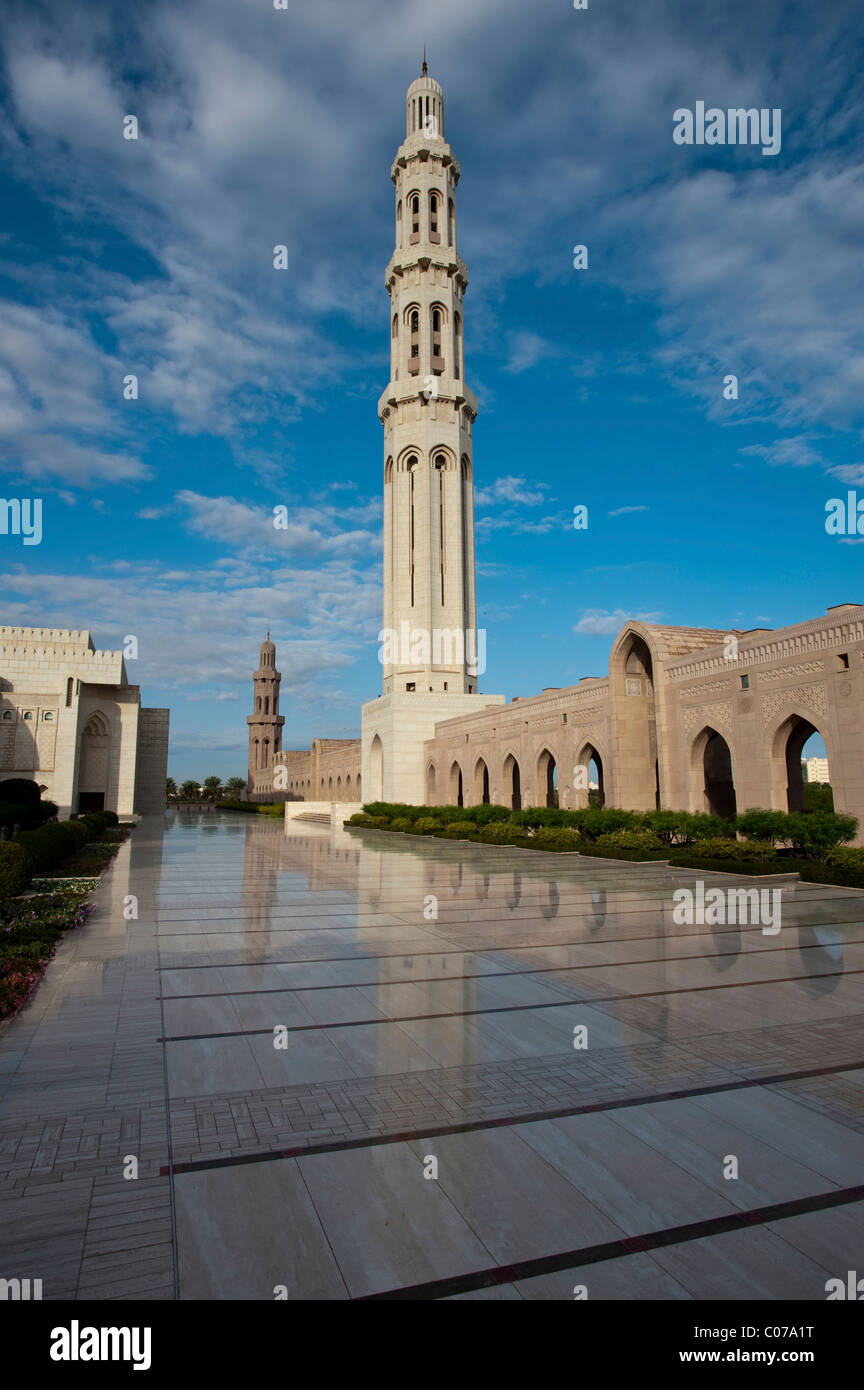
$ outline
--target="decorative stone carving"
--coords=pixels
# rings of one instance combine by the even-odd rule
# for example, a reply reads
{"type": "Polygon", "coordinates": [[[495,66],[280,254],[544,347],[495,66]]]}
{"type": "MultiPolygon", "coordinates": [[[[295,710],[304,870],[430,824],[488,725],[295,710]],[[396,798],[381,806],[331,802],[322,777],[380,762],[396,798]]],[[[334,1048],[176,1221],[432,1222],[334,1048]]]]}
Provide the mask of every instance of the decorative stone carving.
{"type": "Polygon", "coordinates": [[[731,726],[732,720],[731,702],[726,700],[721,702],[707,703],[686,707],[683,712],[683,721],[685,729],[690,730],[700,725],[721,726],[728,730],[731,726]]]}
{"type": "Polygon", "coordinates": [[[776,670],[757,674],[757,678],[760,683],[771,683],[790,678],[794,676],[812,674],[824,670],[824,662],[817,660],[799,663],[776,670]]]}
{"type": "Polygon", "coordinates": [[[827,708],[826,689],[824,684],[812,684],[785,688],[785,689],[773,691],[762,699],[762,717],[763,725],[769,724],[780,710],[789,705],[798,704],[805,706],[823,718],[827,717],[827,708]]]}

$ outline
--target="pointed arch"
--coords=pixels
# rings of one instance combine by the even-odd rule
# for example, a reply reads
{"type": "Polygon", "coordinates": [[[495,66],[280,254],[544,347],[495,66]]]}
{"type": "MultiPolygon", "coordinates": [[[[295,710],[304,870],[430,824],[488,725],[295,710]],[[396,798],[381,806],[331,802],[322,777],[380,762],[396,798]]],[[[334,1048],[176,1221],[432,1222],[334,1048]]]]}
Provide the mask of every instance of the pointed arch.
{"type": "Polygon", "coordinates": [[[518,761],[513,753],[508,753],[504,760],[502,771],[505,794],[505,800],[509,800],[512,809],[517,810],[522,809],[521,773],[518,761]]]}

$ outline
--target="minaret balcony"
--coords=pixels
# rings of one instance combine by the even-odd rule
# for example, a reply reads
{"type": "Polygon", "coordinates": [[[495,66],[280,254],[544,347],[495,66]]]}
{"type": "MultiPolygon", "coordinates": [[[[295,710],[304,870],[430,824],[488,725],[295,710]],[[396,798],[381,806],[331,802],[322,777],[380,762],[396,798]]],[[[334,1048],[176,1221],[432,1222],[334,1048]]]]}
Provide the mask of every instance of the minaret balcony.
{"type": "MultiPolygon", "coordinates": [[[[380,419],[388,408],[392,409],[410,400],[415,400],[422,395],[425,388],[423,384],[425,378],[418,374],[405,380],[391,381],[378,400],[377,410],[380,419]]],[[[437,378],[437,400],[454,402],[458,409],[463,405],[467,406],[471,413],[472,419],[478,415],[478,404],[476,396],[462,381],[442,375],[437,378]]]]}
{"type": "Polygon", "coordinates": [[[424,270],[431,264],[444,268],[450,276],[455,276],[461,283],[464,291],[468,283],[468,267],[453,247],[436,245],[430,242],[419,240],[416,244],[395,250],[385,270],[385,284],[388,290],[392,290],[396,277],[402,276],[408,269],[420,265],[424,270]]]}

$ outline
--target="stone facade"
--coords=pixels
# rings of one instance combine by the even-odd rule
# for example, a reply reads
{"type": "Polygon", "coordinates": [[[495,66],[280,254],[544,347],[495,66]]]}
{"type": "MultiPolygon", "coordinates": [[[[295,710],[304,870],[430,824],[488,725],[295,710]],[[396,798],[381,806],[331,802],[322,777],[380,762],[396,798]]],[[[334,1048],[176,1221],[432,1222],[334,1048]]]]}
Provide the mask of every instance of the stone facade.
{"type": "Polygon", "coordinates": [[[555,804],[570,808],[588,804],[588,769],[593,763],[605,804],[632,809],[671,808],[727,814],[752,807],[793,810],[803,807],[802,747],[815,731],[824,737],[836,809],[857,815],[864,831],[864,606],[845,604],[830,609],[826,616],[780,630],[726,631],[665,627],[633,622],[626,624],[613,644],[607,679],[589,679],[572,686],[438,723],[425,748],[425,803],[473,805],[487,800],[520,807],[555,804]]]}
{"type": "Polygon", "coordinates": [[[140,687],[129,684],[122,652],[95,651],[89,631],[8,627],[0,627],[0,778],[22,777],[37,781],[44,789],[45,798],[57,803],[61,818],[86,810],[111,809],[124,816],[160,810],[165,807],[169,710],[141,708],[140,687]]]}

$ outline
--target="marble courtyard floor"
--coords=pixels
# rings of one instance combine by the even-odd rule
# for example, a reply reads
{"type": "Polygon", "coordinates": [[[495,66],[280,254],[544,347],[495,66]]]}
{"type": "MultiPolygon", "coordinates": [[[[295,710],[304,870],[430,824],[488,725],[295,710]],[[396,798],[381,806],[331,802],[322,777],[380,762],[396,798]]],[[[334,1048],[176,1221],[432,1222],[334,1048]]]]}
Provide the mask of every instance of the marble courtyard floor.
{"type": "Polygon", "coordinates": [[[861,1268],[864,1228],[864,894],[835,887],[784,882],[781,933],[765,936],[759,926],[676,926],[671,892],[698,879],[693,871],[297,825],[222,814],[182,814],[144,820],[101,881],[89,923],[64,940],[29,1008],[0,1031],[0,1278],[42,1278],[44,1298],[181,1299],[365,1298],[571,1299],[578,1284],[598,1299],[825,1299],[825,1281],[861,1268]],[[137,898],[138,919],[123,919],[128,894],[137,898]],[[577,1028],[587,1029],[587,1048],[573,1048],[577,1028]],[[723,1177],[734,1155],[738,1179],[723,1177]]]}

